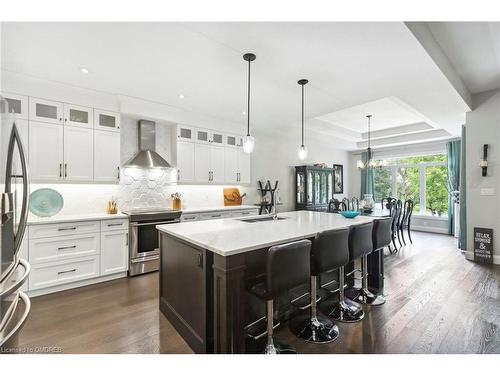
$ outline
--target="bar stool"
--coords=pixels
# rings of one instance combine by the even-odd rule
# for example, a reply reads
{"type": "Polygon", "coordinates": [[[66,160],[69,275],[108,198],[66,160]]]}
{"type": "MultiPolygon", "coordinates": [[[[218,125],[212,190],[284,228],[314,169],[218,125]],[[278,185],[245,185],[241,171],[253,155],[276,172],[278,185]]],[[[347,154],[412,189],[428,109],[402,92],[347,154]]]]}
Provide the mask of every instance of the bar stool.
{"type": "MultiPolygon", "coordinates": [[[[361,257],[362,281],[362,288],[353,290],[355,296],[354,300],[367,305],[380,305],[386,302],[382,296],[375,295],[368,290],[368,278],[367,255],[371,253],[375,247],[373,241],[374,231],[380,238],[381,242],[386,243],[386,245],[390,244],[391,234],[390,228],[392,221],[391,217],[386,219],[374,220],[373,222],[359,225],[352,228],[352,236],[349,237],[349,249],[354,260],[357,257],[361,257]],[[387,243],[386,232],[387,230],[388,232],[389,241],[387,243]],[[374,223],[377,222],[377,229],[374,228],[374,223]],[[379,236],[378,234],[379,229],[381,234],[379,236]]],[[[379,251],[380,247],[375,248],[379,251]]]]}
{"type": "Polygon", "coordinates": [[[310,305],[310,314],[306,315],[302,314],[291,319],[289,323],[290,330],[298,337],[311,342],[320,343],[326,343],[334,341],[338,337],[339,333],[338,327],[330,320],[317,315],[317,303],[316,298],[318,276],[322,273],[332,271],[346,264],[349,260],[349,256],[347,248],[348,233],[349,229],[340,229],[321,232],[314,241],[311,251],[311,271],[310,294],[311,298],[310,305]]]}
{"type": "MultiPolygon", "coordinates": [[[[360,305],[345,297],[345,274],[344,267],[350,262],[350,248],[349,246],[352,230],[347,229],[335,230],[337,232],[336,241],[329,243],[332,259],[335,259],[330,264],[329,270],[338,269],[339,290],[338,288],[339,296],[338,301],[331,300],[327,300],[320,304],[320,311],[335,320],[343,322],[358,322],[364,318],[364,313],[360,305]]],[[[325,267],[325,273],[327,268],[325,267]]]]}
{"type": "Polygon", "coordinates": [[[277,245],[270,248],[267,255],[265,281],[252,286],[250,290],[256,297],[266,302],[267,338],[267,342],[265,350],[265,354],[289,354],[296,353],[295,349],[290,345],[276,342],[273,338],[273,319],[274,311],[273,300],[286,291],[305,283],[310,278],[310,259],[311,241],[307,240],[302,240],[281,245],[277,245]]]}

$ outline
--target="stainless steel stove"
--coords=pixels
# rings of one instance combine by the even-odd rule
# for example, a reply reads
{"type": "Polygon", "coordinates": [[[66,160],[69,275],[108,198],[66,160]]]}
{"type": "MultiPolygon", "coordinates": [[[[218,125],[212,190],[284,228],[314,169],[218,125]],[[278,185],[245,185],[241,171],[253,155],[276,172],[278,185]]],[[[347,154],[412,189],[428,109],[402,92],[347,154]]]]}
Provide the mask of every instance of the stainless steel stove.
{"type": "Polygon", "coordinates": [[[176,223],[180,222],[181,211],[177,211],[160,208],[136,208],[123,212],[129,216],[130,225],[129,234],[129,276],[133,276],[155,271],[159,270],[159,235],[156,226],[160,225],[176,223]]]}

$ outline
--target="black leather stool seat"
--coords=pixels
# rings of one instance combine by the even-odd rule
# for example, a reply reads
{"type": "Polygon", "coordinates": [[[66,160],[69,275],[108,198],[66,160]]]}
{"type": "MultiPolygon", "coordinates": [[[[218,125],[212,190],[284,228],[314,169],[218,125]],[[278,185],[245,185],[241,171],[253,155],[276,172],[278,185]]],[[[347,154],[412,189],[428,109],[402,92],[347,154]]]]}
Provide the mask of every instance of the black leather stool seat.
{"type": "Polygon", "coordinates": [[[369,223],[359,224],[351,227],[349,235],[349,249],[350,259],[353,260],[363,256],[370,254],[373,250],[372,236],[373,222],[367,222],[369,223]]]}
{"type": "Polygon", "coordinates": [[[268,251],[266,266],[265,280],[251,287],[250,291],[259,298],[266,301],[270,300],[295,287],[308,281],[310,273],[310,261],[311,241],[307,240],[303,240],[271,247],[268,251]]]}
{"type": "Polygon", "coordinates": [[[285,292],[291,289],[307,282],[310,276],[310,263],[311,241],[307,240],[301,240],[285,244],[273,246],[268,250],[266,264],[266,269],[264,281],[257,283],[250,288],[250,292],[260,299],[266,301],[267,342],[265,350],[265,354],[290,353],[297,352],[289,345],[275,342],[273,338],[273,319],[274,311],[273,300],[285,292]]]}
{"type": "Polygon", "coordinates": [[[347,227],[342,229],[337,229],[321,232],[316,239],[312,248],[311,255],[311,276],[318,276],[322,273],[335,270],[342,266],[346,265],[349,261],[348,240],[349,230],[347,227]]]}
{"type": "Polygon", "coordinates": [[[389,246],[392,240],[391,228],[392,224],[392,218],[388,217],[388,218],[377,219],[373,221],[372,241],[373,247],[374,252],[376,250],[382,249],[387,246],[389,246]]]}
{"type": "Polygon", "coordinates": [[[362,285],[361,289],[353,289],[349,292],[349,296],[358,302],[373,306],[385,303],[385,299],[381,296],[375,295],[368,290],[368,269],[367,265],[368,261],[367,256],[374,250],[379,250],[378,243],[388,244],[392,238],[390,227],[392,221],[391,217],[386,219],[377,219],[369,223],[357,225],[351,228],[351,232],[349,238],[349,250],[351,255],[351,259],[361,258],[362,278],[362,285]]]}

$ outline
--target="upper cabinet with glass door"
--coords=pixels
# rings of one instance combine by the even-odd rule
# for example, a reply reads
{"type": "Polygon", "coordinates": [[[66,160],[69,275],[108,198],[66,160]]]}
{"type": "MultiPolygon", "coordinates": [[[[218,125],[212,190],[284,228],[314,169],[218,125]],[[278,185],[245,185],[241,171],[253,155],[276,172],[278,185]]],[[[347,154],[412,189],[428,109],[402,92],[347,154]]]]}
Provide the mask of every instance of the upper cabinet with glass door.
{"type": "Polygon", "coordinates": [[[63,124],[64,108],[64,104],[60,102],[37,98],[31,97],[29,99],[29,119],[35,121],[57,124],[63,124]]]}
{"type": "Polygon", "coordinates": [[[177,127],[177,140],[182,141],[186,141],[191,142],[195,141],[195,129],[192,127],[179,124],[177,127]]]}
{"type": "Polygon", "coordinates": [[[116,112],[109,111],[97,109],[94,109],[94,127],[95,129],[111,131],[115,131],[120,132],[120,114],[116,112]]]}
{"type": "Polygon", "coordinates": [[[64,103],[64,124],[66,125],[75,126],[92,129],[94,122],[94,114],[92,108],[85,107],[64,103]]]}
{"type": "Polygon", "coordinates": [[[223,146],[224,144],[224,133],[217,131],[214,130],[210,131],[210,143],[217,145],[223,146]]]}
{"type": "Polygon", "coordinates": [[[2,117],[5,118],[23,119],[28,120],[28,97],[21,95],[2,92],[0,94],[7,102],[7,108],[0,108],[0,113],[2,113],[2,117]]]}

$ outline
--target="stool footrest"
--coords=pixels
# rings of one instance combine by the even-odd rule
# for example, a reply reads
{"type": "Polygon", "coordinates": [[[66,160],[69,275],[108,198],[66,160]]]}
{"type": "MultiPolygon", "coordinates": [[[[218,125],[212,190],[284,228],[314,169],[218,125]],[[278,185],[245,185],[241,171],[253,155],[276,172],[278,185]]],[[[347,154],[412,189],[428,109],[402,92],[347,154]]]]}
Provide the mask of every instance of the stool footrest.
{"type": "MultiPolygon", "coordinates": [[[[302,295],[295,298],[290,301],[292,305],[300,310],[305,310],[311,307],[311,302],[310,293],[307,292],[302,295]]],[[[318,295],[316,295],[316,303],[318,303],[321,301],[321,297],[318,295]]]]}
{"type": "MultiPolygon", "coordinates": [[[[267,335],[267,326],[266,315],[260,318],[244,327],[245,333],[246,331],[247,336],[255,340],[259,340],[267,335]]],[[[280,321],[273,321],[273,329],[275,329],[280,325],[280,321]]]]}

